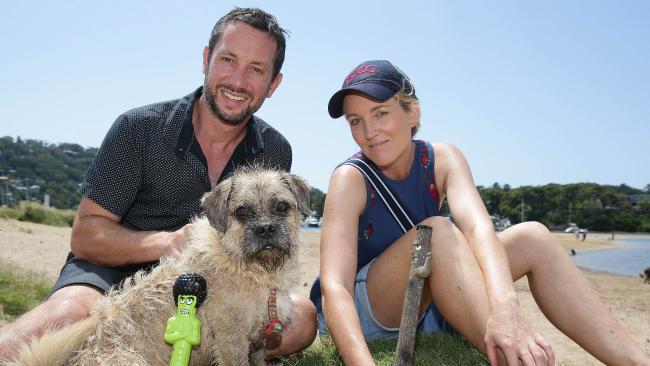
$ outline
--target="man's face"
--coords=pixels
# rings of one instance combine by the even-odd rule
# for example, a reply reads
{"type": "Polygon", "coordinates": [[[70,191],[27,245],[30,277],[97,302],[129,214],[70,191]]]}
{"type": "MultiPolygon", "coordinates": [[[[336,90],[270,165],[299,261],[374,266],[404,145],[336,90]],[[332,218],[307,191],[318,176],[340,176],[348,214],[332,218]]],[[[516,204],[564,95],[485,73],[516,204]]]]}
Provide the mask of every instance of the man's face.
{"type": "Polygon", "coordinates": [[[281,73],[272,80],[274,58],[277,46],[274,40],[266,33],[240,22],[229,23],[225,28],[224,32],[214,47],[211,56],[206,46],[203,56],[203,71],[205,75],[204,86],[204,98],[214,116],[224,123],[232,125],[236,125],[247,121],[249,117],[261,107],[265,98],[270,98],[282,79],[281,73]]]}

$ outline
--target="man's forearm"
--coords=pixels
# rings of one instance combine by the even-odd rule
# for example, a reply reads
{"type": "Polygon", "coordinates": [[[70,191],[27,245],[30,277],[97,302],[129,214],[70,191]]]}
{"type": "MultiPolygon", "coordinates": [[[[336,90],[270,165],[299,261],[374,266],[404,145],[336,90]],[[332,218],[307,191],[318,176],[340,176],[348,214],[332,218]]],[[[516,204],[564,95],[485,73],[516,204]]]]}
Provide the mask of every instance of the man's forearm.
{"type": "Polygon", "coordinates": [[[164,253],[164,246],[168,236],[173,233],[150,231],[136,231],[125,228],[119,224],[107,218],[93,215],[88,215],[83,217],[78,217],[73,228],[71,236],[71,244],[72,252],[79,258],[99,265],[113,267],[148,262],[158,260],[164,253]]]}

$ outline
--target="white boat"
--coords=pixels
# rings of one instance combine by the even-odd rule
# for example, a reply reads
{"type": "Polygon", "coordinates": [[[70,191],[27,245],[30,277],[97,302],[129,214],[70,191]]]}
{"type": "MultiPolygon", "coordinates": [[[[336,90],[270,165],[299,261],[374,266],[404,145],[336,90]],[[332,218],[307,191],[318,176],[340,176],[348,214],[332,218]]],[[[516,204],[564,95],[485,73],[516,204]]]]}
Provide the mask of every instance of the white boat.
{"type": "Polygon", "coordinates": [[[309,227],[320,227],[320,223],[319,219],[313,216],[309,216],[305,221],[305,225],[309,227]]]}

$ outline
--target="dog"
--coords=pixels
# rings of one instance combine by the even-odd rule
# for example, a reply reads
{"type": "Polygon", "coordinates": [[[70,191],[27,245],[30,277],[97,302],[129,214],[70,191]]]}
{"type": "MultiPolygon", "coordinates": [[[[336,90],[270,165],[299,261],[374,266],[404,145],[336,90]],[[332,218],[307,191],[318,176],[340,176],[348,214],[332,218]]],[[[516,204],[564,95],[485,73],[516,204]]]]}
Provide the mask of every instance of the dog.
{"type": "Polygon", "coordinates": [[[185,249],[178,260],[164,258],[150,273],[139,272],[125,281],[121,290],[111,290],[96,306],[88,319],[46,335],[24,348],[14,365],[168,365],[173,348],[164,339],[167,321],[177,311],[171,288],[180,273],[193,272],[203,277],[208,285],[204,303],[195,311],[200,323],[200,345],[191,351],[190,365],[265,365],[263,346],[264,329],[270,323],[287,325],[291,320],[292,312],[289,292],[299,281],[300,274],[297,257],[301,246],[299,235],[302,218],[309,214],[309,185],[300,177],[284,172],[259,168],[239,169],[203,197],[200,202],[205,213],[192,220],[192,230],[185,249]],[[277,319],[271,319],[270,293],[275,296],[277,319]]]}
{"type": "Polygon", "coordinates": [[[643,279],[645,284],[650,284],[650,267],[649,267],[645,269],[644,272],[639,274],[639,276],[643,279]]]}

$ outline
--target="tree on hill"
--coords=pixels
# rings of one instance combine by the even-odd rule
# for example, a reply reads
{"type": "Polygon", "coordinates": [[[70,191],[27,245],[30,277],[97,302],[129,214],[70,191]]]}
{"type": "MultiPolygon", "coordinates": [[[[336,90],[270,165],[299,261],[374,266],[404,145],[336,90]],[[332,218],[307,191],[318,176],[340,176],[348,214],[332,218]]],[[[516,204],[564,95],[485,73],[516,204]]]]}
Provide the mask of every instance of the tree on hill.
{"type": "Polygon", "coordinates": [[[11,136],[0,137],[0,175],[7,177],[3,191],[3,203],[16,203],[21,200],[35,200],[42,201],[44,195],[49,195],[51,205],[58,208],[73,208],[77,206],[81,197],[79,190],[79,186],[87,169],[97,152],[97,148],[85,148],[77,144],[66,143],[52,144],[37,140],[24,140],[18,137],[15,142],[11,136]]]}

